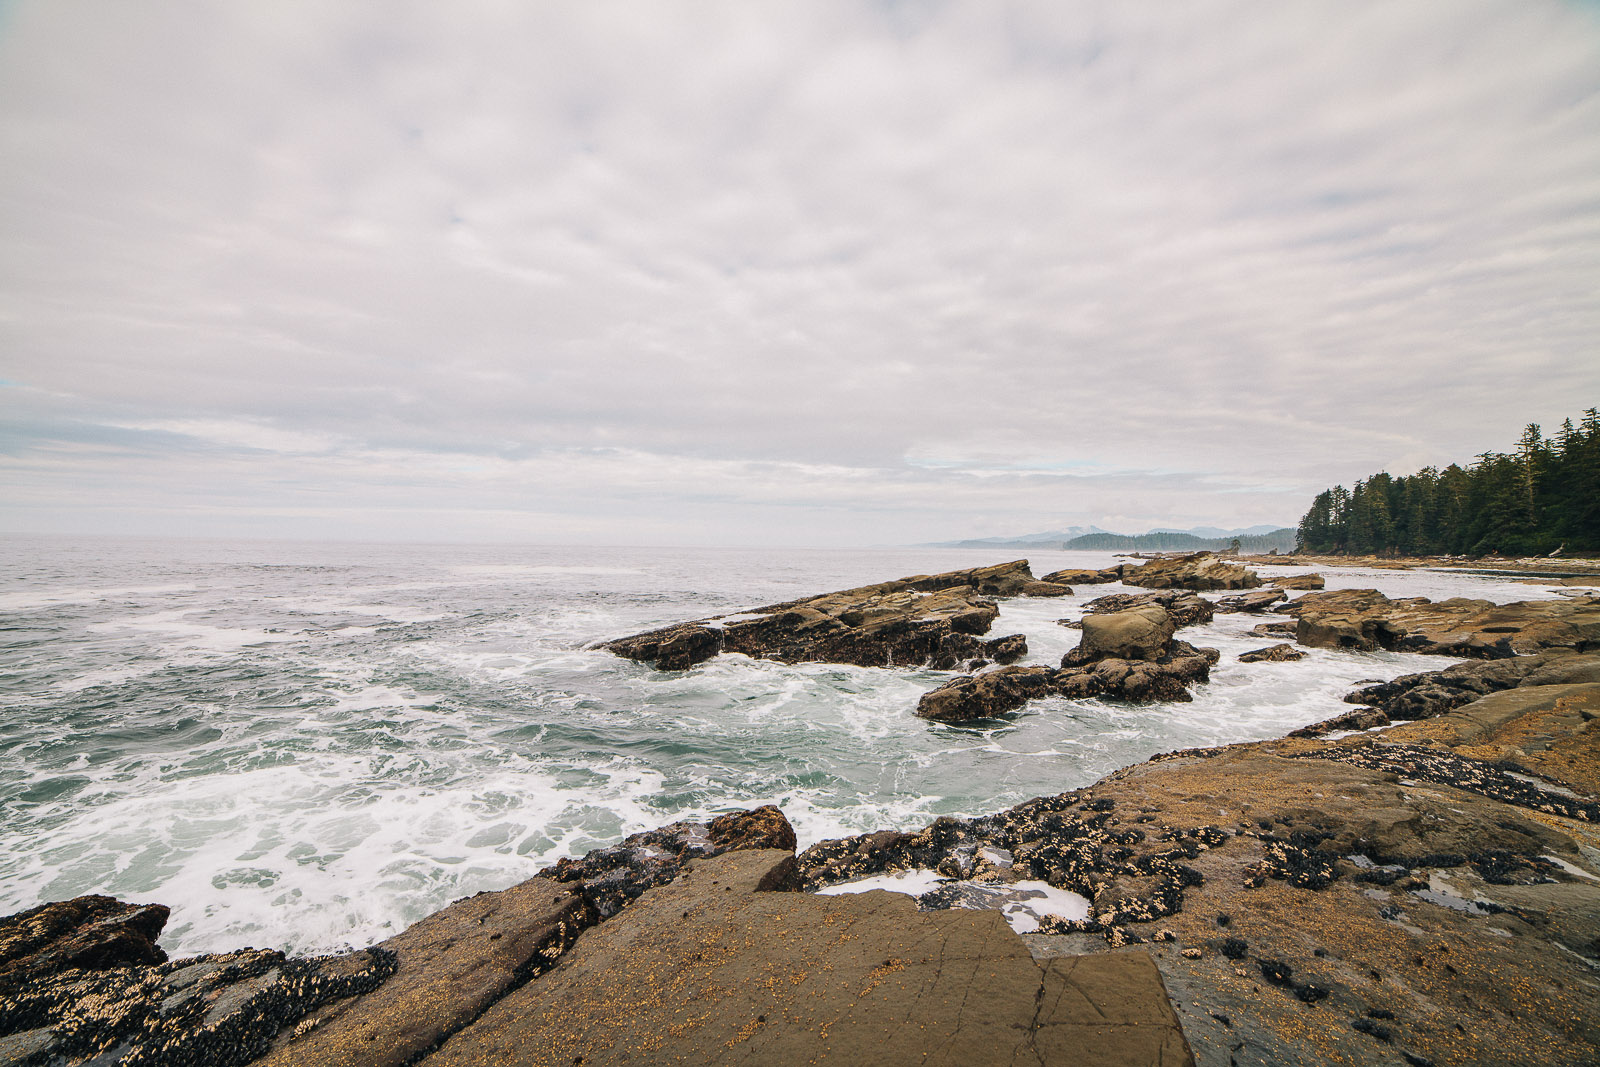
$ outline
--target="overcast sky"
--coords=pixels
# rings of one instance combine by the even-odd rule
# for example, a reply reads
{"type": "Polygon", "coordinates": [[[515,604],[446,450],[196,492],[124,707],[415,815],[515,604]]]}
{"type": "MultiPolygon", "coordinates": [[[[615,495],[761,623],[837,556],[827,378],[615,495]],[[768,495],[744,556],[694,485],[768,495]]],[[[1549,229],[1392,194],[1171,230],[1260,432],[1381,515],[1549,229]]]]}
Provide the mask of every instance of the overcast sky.
{"type": "Polygon", "coordinates": [[[12,0],[0,16],[0,530],[653,544],[869,544],[1020,533],[1086,523],[1133,533],[1155,526],[1291,524],[1327,485],[1512,449],[1520,429],[1600,406],[1600,5],[1545,0],[1409,2],[787,2],[125,3],[12,0]]]}

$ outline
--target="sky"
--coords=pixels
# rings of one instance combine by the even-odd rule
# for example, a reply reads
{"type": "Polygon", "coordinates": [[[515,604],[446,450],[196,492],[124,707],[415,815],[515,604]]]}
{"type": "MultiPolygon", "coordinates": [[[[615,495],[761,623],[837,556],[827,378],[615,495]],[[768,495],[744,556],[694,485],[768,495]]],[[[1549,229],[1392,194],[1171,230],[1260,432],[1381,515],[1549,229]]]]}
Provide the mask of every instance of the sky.
{"type": "Polygon", "coordinates": [[[678,545],[894,545],[1094,524],[1114,531],[1295,522],[1321,488],[1511,449],[1526,422],[1554,428],[1600,402],[1600,4],[1542,0],[1131,3],[849,0],[162,3],[0,1],[0,530],[16,532],[678,545]]]}

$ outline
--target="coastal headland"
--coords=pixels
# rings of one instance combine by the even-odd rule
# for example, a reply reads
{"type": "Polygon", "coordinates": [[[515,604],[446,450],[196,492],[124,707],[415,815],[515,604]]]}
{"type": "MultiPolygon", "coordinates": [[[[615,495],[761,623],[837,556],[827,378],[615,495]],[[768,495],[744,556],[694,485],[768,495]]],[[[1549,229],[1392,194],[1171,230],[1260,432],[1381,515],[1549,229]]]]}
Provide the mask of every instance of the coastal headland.
{"type": "Polygon", "coordinates": [[[974,1064],[1590,1064],[1600,1056],[1600,603],[1578,583],[1595,573],[1574,565],[1572,597],[1505,605],[1318,590],[1319,581],[1261,579],[1240,562],[1200,555],[1034,579],[1025,561],[908,579],[683,624],[612,642],[611,649],[672,671],[725,652],[965,671],[905,713],[954,722],[1064,696],[1167,703],[1203,683],[1216,655],[1176,636],[1210,611],[1258,612],[1280,660],[1306,647],[1454,653],[1463,663],[1352,692],[1352,712],[1278,740],[1166,753],[1078,789],[982,816],[821,842],[800,852],[784,814],[773,806],[659,828],[552,866],[512,888],[463,899],[376,946],[314,959],[255,949],[169,961],[158,943],[167,907],[80,896],[0,919],[0,1065],[70,1064],[974,1064]],[[1060,588],[1115,580],[1145,590],[1089,605],[1081,644],[1059,664],[1027,664],[1026,642],[988,635],[996,597],[1057,595],[1060,588]],[[814,891],[903,872],[927,872],[919,893],[814,891]],[[1006,922],[1029,900],[1045,913],[1034,923],[1006,922]],[[1048,893],[1082,899],[1072,915],[1048,893]]]}

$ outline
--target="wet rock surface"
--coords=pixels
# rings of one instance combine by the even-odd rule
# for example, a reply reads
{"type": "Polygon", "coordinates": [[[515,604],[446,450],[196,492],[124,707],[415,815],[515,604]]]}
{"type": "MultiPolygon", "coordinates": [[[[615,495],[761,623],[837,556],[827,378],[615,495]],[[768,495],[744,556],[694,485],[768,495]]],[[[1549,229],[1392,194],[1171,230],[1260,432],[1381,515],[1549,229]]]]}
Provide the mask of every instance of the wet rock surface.
{"type": "Polygon", "coordinates": [[[1067,595],[1072,590],[1063,584],[1035,580],[1025,559],[1008,563],[929,576],[916,576],[680,624],[612,641],[602,646],[623,657],[648,662],[663,670],[681,670],[725,652],[784,662],[828,662],[872,666],[928,666],[947,670],[976,659],[1005,663],[1021,658],[1027,647],[1019,635],[983,640],[998,612],[992,597],[1067,595]]]}
{"type": "Polygon", "coordinates": [[[1297,618],[1296,640],[1306,646],[1362,651],[1386,650],[1487,659],[1506,658],[1557,647],[1580,651],[1600,650],[1600,599],[1530,601],[1499,605],[1483,600],[1457,598],[1436,602],[1421,597],[1392,600],[1374,589],[1310,592],[1273,610],[1297,618]]]}
{"type": "Polygon", "coordinates": [[[1241,565],[1228,562],[1211,552],[1201,552],[1178,557],[1155,559],[1138,567],[1126,566],[1122,568],[1121,579],[1125,584],[1152,589],[1180,588],[1199,591],[1259,588],[1263,583],[1255,573],[1241,565]]]}

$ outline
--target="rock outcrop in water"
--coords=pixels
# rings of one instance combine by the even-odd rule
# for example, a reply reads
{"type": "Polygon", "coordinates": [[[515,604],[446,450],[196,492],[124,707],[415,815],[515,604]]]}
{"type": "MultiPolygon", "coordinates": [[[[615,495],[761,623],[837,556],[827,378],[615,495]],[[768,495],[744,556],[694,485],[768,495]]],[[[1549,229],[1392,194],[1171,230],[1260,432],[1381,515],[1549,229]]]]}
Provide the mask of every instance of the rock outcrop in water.
{"type": "Polygon", "coordinates": [[[1189,686],[1207,680],[1220,655],[1215,649],[1200,649],[1173,638],[1176,622],[1159,603],[1146,603],[1120,612],[1086,615],[1082,621],[1083,637],[1079,645],[1064,656],[1061,667],[1012,666],[956,678],[922,696],[916,715],[939,722],[959,722],[993,717],[1043,697],[1089,698],[1104,697],[1138,703],[1190,701],[1189,686]]]}
{"type": "Polygon", "coordinates": [[[1026,654],[1026,643],[1019,634],[983,641],[998,611],[991,597],[1064,595],[1072,590],[1060,584],[1035,580],[1025,560],[993,566],[897,580],[680,624],[608,642],[602,647],[627,658],[649,662],[663,670],[685,669],[725,651],[784,662],[827,662],[871,666],[927,666],[949,670],[976,659],[1010,664],[1026,654]]]}
{"type": "Polygon", "coordinates": [[[1243,653],[1237,659],[1242,663],[1271,662],[1291,662],[1303,659],[1306,654],[1286,643],[1281,643],[1272,646],[1243,653]]]}
{"type": "Polygon", "coordinates": [[[1069,586],[1099,584],[1104,584],[1120,581],[1123,567],[1119,565],[1109,568],[1096,570],[1090,569],[1066,569],[1044,575],[1041,580],[1046,582],[1057,583],[1069,586]]]}
{"type": "Polygon", "coordinates": [[[1211,552],[1201,552],[1183,556],[1155,559],[1139,567],[1126,566],[1121,569],[1121,579],[1125,584],[1154,589],[1170,589],[1177,588],[1201,591],[1242,589],[1259,587],[1262,583],[1257,574],[1241,565],[1227,562],[1211,552]]]}
{"type": "Polygon", "coordinates": [[[1297,618],[1296,639],[1301,645],[1359,651],[1385,650],[1475,658],[1504,658],[1561,647],[1582,651],[1600,648],[1600,599],[1585,598],[1496,604],[1485,600],[1455,598],[1435,603],[1423,597],[1392,600],[1374,589],[1356,589],[1308,593],[1273,610],[1297,618]]]}
{"type": "Polygon", "coordinates": [[[1540,654],[1503,659],[1459,663],[1442,670],[1405,675],[1391,681],[1369,686],[1345,695],[1346,702],[1371,706],[1384,712],[1391,720],[1419,720],[1442,714],[1494,692],[1526,686],[1556,685],[1600,682],[1600,653],[1578,654],[1563,649],[1540,654]]]}
{"type": "Polygon", "coordinates": [[[1252,613],[1263,612],[1276,603],[1286,599],[1287,595],[1281,587],[1270,587],[1221,598],[1216,602],[1215,611],[1225,613],[1252,613]]]}
{"type": "Polygon", "coordinates": [[[1084,609],[1086,614],[1108,614],[1151,605],[1159,606],[1170,615],[1175,626],[1181,627],[1206,623],[1213,619],[1217,607],[1210,600],[1190,591],[1176,589],[1138,594],[1111,594],[1088,602],[1084,609]]]}

